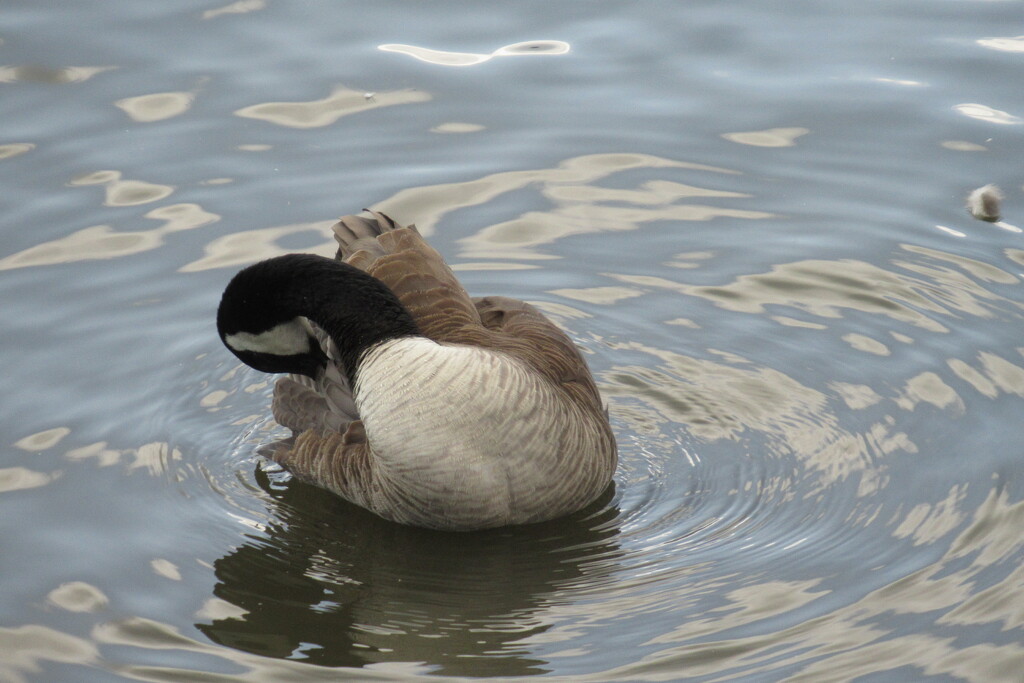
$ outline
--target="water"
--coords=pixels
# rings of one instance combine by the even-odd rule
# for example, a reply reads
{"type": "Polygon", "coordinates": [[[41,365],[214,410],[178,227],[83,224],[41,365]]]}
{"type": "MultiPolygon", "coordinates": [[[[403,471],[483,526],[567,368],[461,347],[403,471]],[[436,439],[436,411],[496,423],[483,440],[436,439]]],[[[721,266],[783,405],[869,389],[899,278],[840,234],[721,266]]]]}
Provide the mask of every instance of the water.
{"type": "Polygon", "coordinates": [[[42,681],[290,680],[540,676],[573,681],[700,680],[1017,680],[1024,663],[1024,464],[1022,137],[1020,2],[786,3],[271,3],[253,0],[236,3],[6,3],[0,28],[0,260],[4,359],[0,452],[0,679],[42,681]],[[474,294],[500,293],[533,301],[550,313],[584,349],[610,407],[622,459],[610,496],[573,518],[532,527],[455,536],[392,526],[267,466],[257,449],[282,433],[269,419],[270,383],[222,350],[212,325],[220,290],[241,264],[288,250],[330,252],[327,225],[366,205],[419,224],[474,294]],[[962,208],[967,192],[991,181],[1006,191],[1002,223],[976,222],[962,208]]]}

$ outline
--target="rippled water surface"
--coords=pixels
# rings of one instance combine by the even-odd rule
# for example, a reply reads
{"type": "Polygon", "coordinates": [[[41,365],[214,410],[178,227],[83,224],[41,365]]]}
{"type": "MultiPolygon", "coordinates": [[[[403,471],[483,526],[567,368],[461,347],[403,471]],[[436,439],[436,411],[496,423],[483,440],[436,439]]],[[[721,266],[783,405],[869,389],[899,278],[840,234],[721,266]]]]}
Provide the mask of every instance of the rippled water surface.
{"type": "Polygon", "coordinates": [[[545,677],[576,681],[1019,680],[1024,666],[1024,125],[1024,3],[1018,1],[792,2],[472,2],[288,3],[265,0],[159,3],[14,0],[0,9],[0,277],[4,370],[0,375],[0,679],[7,681],[408,679],[418,677],[545,677]],[[496,293],[535,301],[583,347],[610,409],[621,451],[614,491],[579,516],[542,525],[459,536],[391,525],[287,476],[260,459],[259,447],[284,434],[269,418],[269,378],[237,365],[216,339],[213,313],[225,281],[243,264],[286,251],[331,252],[328,225],[368,205],[420,226],[476,295],[496,293]],[[975,221],[963,208],[968,191],[995,182],[1006,194],[1001,222],[975,221]]]}

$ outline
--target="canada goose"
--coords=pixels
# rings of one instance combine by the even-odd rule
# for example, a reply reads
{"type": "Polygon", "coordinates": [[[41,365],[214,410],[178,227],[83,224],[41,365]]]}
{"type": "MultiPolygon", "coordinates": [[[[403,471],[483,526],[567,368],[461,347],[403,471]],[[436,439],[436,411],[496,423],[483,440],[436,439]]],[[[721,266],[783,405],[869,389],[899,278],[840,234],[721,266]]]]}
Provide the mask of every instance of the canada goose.
{"type": "Polygon", "coordinates": [[[579,510],[597,498],[609,484],[618,460],[614,438],[588,366],[569,338],[535,308],[519,300],[502,297],[470,298],[445,262],[412,225],[404,228],[383,214],[372,212],[372,218],[345,216],[333,228],[339,247],[336,259],[292,253],[243,268],[227,285],[218,309],[217,324],[222,342],[244,363],[267,373],[290,373],[276,383],[273,402],[274,419],[295,432],[294,442],[279,444],[271,457],[300,479],[325,488],[385,518],[410,525],[449,530],[470,530],[549,520],[579,510]]]}

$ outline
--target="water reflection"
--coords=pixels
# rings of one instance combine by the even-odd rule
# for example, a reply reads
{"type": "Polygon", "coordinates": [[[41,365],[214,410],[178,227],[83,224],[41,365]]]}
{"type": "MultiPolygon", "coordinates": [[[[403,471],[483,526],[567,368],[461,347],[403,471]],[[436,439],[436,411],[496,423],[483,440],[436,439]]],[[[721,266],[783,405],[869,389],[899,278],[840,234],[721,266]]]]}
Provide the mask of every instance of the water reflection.
{"type": "Polygon", "coordinates": [[[991,123],[1008,125],[1021,124],[1024,120],[1017,116],[1008,112],[996,109],[987,105],[978,103],[964,103],[953,106],[954,111],[971,118],[991,123]]]}
{"type": "Polygon", "coordinates": [[[30,452],[38,452],[50,449],[57,445],[61,441],[71,433],[70,429],[66,427],[56,427],[22,437],[13,443],[14,447],[30,452]]]}
{"type": "Polygon", "coordinates": [[[948,140],[941,143],[942,147],[955,151],[972,152],[979,152],[988,151],[988,148],[984,146],[974,142],[962,140],[948,140]]]}
{"type": "MultiPolygon", "coordinates": [[[[67,263],[85,260],[116,258],[156,249],[164,244],[166,236],[171,233],[198,228],[217,221],[220,217],[203,209],[197,204],[188,203],[163,206],[145,213],[143,217],[164,222],[161,226],[145,230],[131,230],[119,231],[108,225],[98,225],[80,229],[63,237],[31,247],[0,259],[0,270],[67,263]]],[[[156,191],[151,185],[125,181],[114,181],[115,187],[111,196],[130,205],[152,201],[153,193],[160,194],[164,190],[156,191]]]]}
{"type": "Polygon", "coordinates": [[[448,134],[459,134],[477,132],[485,129],[483,125],[461,122],[447,122],[431,128],[429,132],[448,134]]]}
{"type": "Polygon", "coordinates": [[[81,581],[73,581],[62,584],[47,595],[47,602],[62,609],[73,612],[100,612],[109,605],[109,599],[99,588],[81,581]]]}
{"type": "Polygon", "coordinates": [[[418,90],[410,89],[372,93],[360,92],[341,86],[335,88],[329,96],[319,100],[296,102],[269,102],[253,105],[238,110],[234,113],[239,117],[256,119],[291,128],[316,128],[331,125],[344,116],[387,106],[425,102],[432,99],[431,94],[418,90]]]}
{"type": "Polygon", "coordinates": [[[652,155],[632,153],[600,153],[567,158],[554,167],[496,173],[464,182],[440,184],[404,189],[372,207],[395,216],[408,216],[425,236],[431,235],[440,219],[454,210],[477,206],[526,187],[535,186],[547,198],[557,203],[559,208],[553,213],[531,212],[509,222],[488,226],[461,241],[461,258],[538,259],[556,258],[533,248],[568,236],[607,231],[636,230],[641,224],[661,220],[703,221],[718,217],[753,219],[772,217],[768,212],[688,203],[692,197],[746,198],[742,193],[698,187],[662,179],[645,182],[634,191],[597,186],[599,181],[621,173],[658,169],[677,169],[716,174],[737,174],[734,170],[652,155]]]}
{"type": "Polygon", "coordinates": [[[309,233],[318,244],[307,249],[325,255],[330,255],[337,249],[331,228],[335,221],[330,220],[235,232],[217,238],[208,243],[204,249],[204,256],[181,267],[181,272],[191,272],[242,265],[291,252],[293,249],[283,247],[280,243],[287,237],[309,233]]]}
{"type": "Polygon", "coordinates": [[[113,103],[119,108],[123,110],[129,117],[138,122],[151,122],[164,120],[185,113],[191,106],[195,98],[195,94],[188,92],[162,92],[121,99],[113,103]]]}
{"type": "MultiPolygon", "coordinates": [[[[706,299],[726,310],[749,313],[764,313],[768,307],[779,306],[794,308],[819,318],[836,319],[847,309],[883,316],[933,332],[949,332],[939,318],[964,314],[984,318],[994,317],[997,313],[1019,315],[1024,306],[985,287],[983,283],[1019,284],[1017,277],[997,267],[958,255],[915,245],[901,245],[905,251],[925,257],[917,260],[895,259],[892,265],[913,275],[854,260],[808,260],[776,265],[767,273],[741,275],[731,283],[712,286],[694,286],[656,276],[621,274],[609,274],[613,279],[632,285],[669,290],[706,299]],[[954,264],[956,269],[943,264],[954,264]]],[[[859,334],[854,340],[863,341],[865,337],[859,334]]],[[[861,345],[872,345],[871,339],[861,345]]]]}
{"type": "Polygon", "coordinates": [[[122,172],[114,170],[101,170],[77,176],[70,181],[69,186],[84,186],[99,185],[104,186],[105,190],[104,206],[132,206],[159,201],[166,198],[172,194],[175,188],[171,186],[144,181],[127,179],[122,179],[122,172]]]}
{"type": "Polygon", "coordinates": [[[205,20],[212,19],[220,16],[236,14],[243,14],[264,9],[266,5],[266,0],[238,0],[224,6],[204,11],[200,17],[205,20]]]}
{"type": "Polygon", "coordinates": [[[723,134],[722,137],[732,142],[759,147],[786,147],[795,146],[795,139],[810,132],[808,128],[796,127],[790,128],[777,128],[760,131],[729,133],[723,134]]]}
{"type": "Polygon", "coordinates": [[[980,39],[976,41],[978,45],[994,50],[1019,53],[1024,51],[1024,36],[1017,36],[1015,37],[993,37],[980,39]]]}
{"type": "Polygon", "coordinates": [[[19,467],[0,468],[0,493],[33,488],[44,486],[52,482],[61,473],[45,473],[18,466],[19,467]]]}
{"type": "MultiPolygon", "coordinates": [[[[607,154],[586,155],[567,159],[552,168],[497,173],[469,181],[405,189],[373,205],[375,209],[413,221],[424,235],[430,235],[443,216],[458,209],[475,206],[534,184],[558,206],[550,212],[530,212],[512,220],[491,225],[461,240],[460,258],[536,261],[557,258],[539,249],[567,237],[597,232],[634,230],[657,221],[706,221],[718,218],[761,219],[773,217],[769,212],[692,202],[696,199],[748,199],[749,195],[666,180],[647,180],[634,189],[616,189],[599,186],[597,182],[616,174],[645,169],[671,168],[719,174],[735,174],[728,169],[644,154],[607,154]]],[[[165,221],[163,226],[147,230],[117,230],[111,225],[94,225],[0,258],[0,270],[133,255],[163,246],[168,233],[202,227],[221,219],[193,202],[161,206],[148,212],[142,217],[165,221]]],[[[180,267],[182,272],[232,267],[296,250],[279,245],[287,237],[309,232],[316,241],[304,250],[331,254],[334,250],[329,228],[334,221],[326,220],[234,232],[216,237],[205,246],[203,256],[180,267]]],[[[373,107],[422,100],[422,92],[375,93],[372,102],[354,91],[340,90],[327,100],[308,103],[267,103],[235,112],[292,127],[326,126],[340,116],[373,107]]],[[[129,207],[158,202],[174,194],[174,186],[127,178],[118,170],[100,170],[77,176],[68,183],[74,187],[103,186],[103,206],[129,207]]],[[[460,268],[531,268],[525,264],[461,264],[460,268]]],[[[267,145],[243,145],[245,151],[266,151],[267,145]]],[[[705,253],[680,258],[708,259],[705,253]]]]}
{"type": "Polygon", "coordinates": [[[115,66],[72,66],[56,68],[33,64],[20,66],[0,66],[0,83],[28,82],[52,84],[64,84],[75,83],[87,80],[101,73],[119,68],[115,66]]]}
{"type": "Polygon", "coordinates": [[[616,542],[618,509],[609,506],[612,491],[584,512],[554,523],[471,534],[435,533],[388,523],[321,490],[294,481],[281,488],[257,471],[261,487],[276,499],[275,518],[265,526],[265,533],[248,541],[213,563],[218,583],[214,590],[221,613],[230,604],[227,614],[196,626],[217,643],[251,653],[333,667],[362,667],[379,662],[425,662],[435,673],[481,676],[495,674],[522,676],[546,672],[545,661],[532,657],[517,643],[550,627],[545,614],[567,592],[601,581],[615,571],[621,552],[616,542]]]}
{"type": "Polygon", "coordinates": [[[561,55],[569,52],[571,46],[564,41],[550,40],[521,42],[501,47],[488,54],[447,51],[402,44],[384,44],[377,46],[380,51],[405,54],[421,61],[444,66],[471,66],[486,62],[496,57],[532,55],[561,55]]]}
{"type": "Polygon", "coordinates": [[[33,143],[9,143],[7,144],[0,144],[0,160],[11,158],[32,151],[37,146],[33,143]]]}

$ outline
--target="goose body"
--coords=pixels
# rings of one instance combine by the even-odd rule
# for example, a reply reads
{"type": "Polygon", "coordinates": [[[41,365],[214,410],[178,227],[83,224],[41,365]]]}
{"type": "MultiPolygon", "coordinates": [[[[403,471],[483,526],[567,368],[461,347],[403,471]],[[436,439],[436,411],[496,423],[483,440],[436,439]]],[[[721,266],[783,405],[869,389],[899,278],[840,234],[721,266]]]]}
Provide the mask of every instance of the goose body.
{"type": "Polygon", "coordinates": [[[295,432],[295,441],[279,444],[272,457],[299,478],[325,488],[385,518],[410,525],[449,530],[469,530],[549,520],[579,510],[598,497],[609,484],[617,462],[615,442],[591,374],[571,340],[536,309],[520,301],[502,297],[471,299],[438,253],[423,240],[413,226],[402,227],[377,212],[370,218],[346,216],[333,229],[340,245],[337,259],[295,254],[264,261],[241,271],[226,288],[218,312],[218,329],[224,344],[244,362],[262,371],[287,373],[275,386],[274,419],[295,432]]]}

